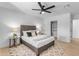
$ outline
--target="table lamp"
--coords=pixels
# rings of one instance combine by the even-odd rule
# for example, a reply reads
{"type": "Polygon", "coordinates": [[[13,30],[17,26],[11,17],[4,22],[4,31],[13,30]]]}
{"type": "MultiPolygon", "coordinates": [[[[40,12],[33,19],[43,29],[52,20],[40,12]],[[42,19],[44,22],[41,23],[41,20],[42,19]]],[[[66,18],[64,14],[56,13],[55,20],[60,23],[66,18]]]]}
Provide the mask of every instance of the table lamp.
{"type": "Polygon", "coordinates": [[[12,36],[14,40],[17,36],[17,34],[16,34],[18,30],[18,28],[12,28],[12,36]]]}

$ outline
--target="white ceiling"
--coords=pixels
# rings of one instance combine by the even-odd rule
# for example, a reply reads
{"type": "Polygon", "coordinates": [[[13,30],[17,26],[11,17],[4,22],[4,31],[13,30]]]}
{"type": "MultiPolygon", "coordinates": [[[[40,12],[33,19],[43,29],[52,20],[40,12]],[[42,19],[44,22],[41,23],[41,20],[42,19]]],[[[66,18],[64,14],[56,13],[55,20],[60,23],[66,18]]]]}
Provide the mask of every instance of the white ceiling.
{"type": "Polygon", "coordinates": [[[1,7],[13,10],[18,11],[19,9],[15,6],[8,2],[0,2],[0,7],[1,7]]]}
{"type": "Polygon", "coordinates": [[[41,15],[40,12],[41,11],[35,11],[31,9],[39,9],[40,8],[37,3],[38,2],[0,2],[0,7],[9,8],[7,9],[16,10],[18,11],[19,9],[20,11],[25,13],[28,14],[35,16],[42,17],[46,17],[50,16],[64,13],[69,12],[73,14],[74,15],[78,15],[79,13],[79,2],[43,2],[41,3],[47,7],[52,6],[50,5],[55,5],[56,7],[49,10],[50,11],[53,13],[46,13],[41,15]]]}

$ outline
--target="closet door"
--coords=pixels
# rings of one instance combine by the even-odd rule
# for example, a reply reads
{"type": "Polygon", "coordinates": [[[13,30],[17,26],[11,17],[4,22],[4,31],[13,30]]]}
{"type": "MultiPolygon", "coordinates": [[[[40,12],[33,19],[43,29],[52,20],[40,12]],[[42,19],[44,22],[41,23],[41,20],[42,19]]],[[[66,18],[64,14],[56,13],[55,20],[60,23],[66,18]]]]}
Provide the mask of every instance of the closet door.
{"type": "Polygon", "coordinates": [[[79,38],[79,20],[78,19],[74,19],[76,20],[73,20],[73,38],[79,38]]]}
{"type": "Polygon", "coordinates": [[[51,36],[57,37],[57,21],[51,21],[51,36]]]}

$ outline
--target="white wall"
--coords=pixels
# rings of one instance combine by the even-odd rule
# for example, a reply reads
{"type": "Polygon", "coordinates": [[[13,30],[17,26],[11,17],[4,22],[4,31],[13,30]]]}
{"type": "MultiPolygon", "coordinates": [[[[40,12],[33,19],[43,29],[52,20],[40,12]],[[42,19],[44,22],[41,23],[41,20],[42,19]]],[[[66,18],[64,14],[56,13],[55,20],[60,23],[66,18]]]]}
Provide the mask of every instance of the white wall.
{"type": "Polygon", "coordinates": [[[41,24],[42,26],[43,22],[43,19],[42,22],[40,18],[29,15],[23,13],[18,11],[19,12],[12,10],[11,10],[4,8],[0,7],[0,48],[3,47],[9,46],[8,45],[9,41],[8,43],[8,34],[10,33],[11,29],[11,27],[15,27],[13,26],[17,27],[21,25],[21,24],[32,25],[41,24]]]}
{"type": "Polygon", "coordinates": [[[73,38],[79,38],[79,19],[74,19],[73,22],[73,38]]]}
{"type": "Polygon", "coordinates": [[[58,28],[57,31],[58,29],[57,35],[58,33],[58,38],[63,41],[68,42],[70,42],[71,38],[70,31],[71,26],[70,28],[71,21],[71,17],[70,13],[65,13],[67,14],[64,14],[56,16],[52,16],[44,19],[45,26],[46,34],[50,35],[50,21],[52,21],[57,20],[58,22],[58,28]]]}

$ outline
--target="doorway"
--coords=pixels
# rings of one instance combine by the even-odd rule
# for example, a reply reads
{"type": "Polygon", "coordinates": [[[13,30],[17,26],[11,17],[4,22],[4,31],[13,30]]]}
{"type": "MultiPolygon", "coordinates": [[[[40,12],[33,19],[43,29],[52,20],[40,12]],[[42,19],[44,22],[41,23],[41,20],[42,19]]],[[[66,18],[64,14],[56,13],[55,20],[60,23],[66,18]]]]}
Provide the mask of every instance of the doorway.
{"type": "Polygon", "coordinates": [[[50,24],[51,28],[51,36],[53,36],[57,38],[57,21],[51,21],[51,26],[50,24]]]}

